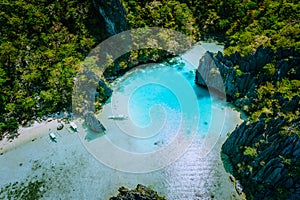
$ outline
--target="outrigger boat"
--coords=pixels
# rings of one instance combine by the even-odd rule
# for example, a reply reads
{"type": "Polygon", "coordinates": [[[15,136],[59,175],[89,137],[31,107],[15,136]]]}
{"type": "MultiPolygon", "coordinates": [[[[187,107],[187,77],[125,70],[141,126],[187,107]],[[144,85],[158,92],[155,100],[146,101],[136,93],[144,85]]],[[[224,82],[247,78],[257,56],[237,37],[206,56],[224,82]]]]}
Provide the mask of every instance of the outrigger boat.
{"type": "Polygon", "coordinates": [[[77,131],[77,126],[74,122],[70,122],[70,125],[71,129],[75,131],[76,133],[77,131]]]}
{"type": "Polygon", "coordinates": [[[129,118],[125,115],[120,114],[118,115],[114,115],[108,116],[108,119],[122,120],[127,119],[129,118]]]}
{"type": "Polygon", "coordinates": [[[50,131],[49,134],[50,139],[55,142],[57,142],[57,139],[55,134],[53,133],[55,132],[50,131]]]}

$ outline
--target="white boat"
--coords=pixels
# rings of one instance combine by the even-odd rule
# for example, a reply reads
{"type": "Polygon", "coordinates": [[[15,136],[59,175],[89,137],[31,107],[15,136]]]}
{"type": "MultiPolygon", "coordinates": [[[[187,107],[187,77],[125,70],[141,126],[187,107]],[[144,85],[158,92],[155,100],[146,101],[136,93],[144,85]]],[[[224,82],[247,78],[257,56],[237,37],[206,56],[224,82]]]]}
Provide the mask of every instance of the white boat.
{"type": "Polygon", "coordinates": [[[55,134],[53,133],[55,132],[50,131],[49,134],[50,139],[55,142],[57,142],[57,139],[55,134]]]}
{"type": "Polygon", "coordinates": [[[74,122],[70,122],[70,126],[72,130],[77,131],[77,126],[74,122]]]}
{"type": "Polygon", "coordinates": [[[118,115],[114,115],[108,116],[108,119],[113,119],[120,120],[127,119],[129,118],[125,115],[120,114],[118,115]]]}

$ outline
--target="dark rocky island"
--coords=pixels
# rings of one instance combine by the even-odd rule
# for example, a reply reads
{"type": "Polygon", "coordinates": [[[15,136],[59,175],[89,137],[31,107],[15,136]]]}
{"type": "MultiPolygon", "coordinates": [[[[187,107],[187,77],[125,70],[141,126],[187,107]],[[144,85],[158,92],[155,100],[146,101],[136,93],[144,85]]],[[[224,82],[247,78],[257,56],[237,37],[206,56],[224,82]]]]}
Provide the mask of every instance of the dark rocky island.
{"type": "Polygon", "coordinates": [[[120,187],[118,190],[119,192],[117,196],[109,198],[111,199],[109,200],[165,200],[165,198],[164,197],[157,194],[158,193],[154,191],[150,188],[140,184],[138,184],[136,188],[131,190],[128,189],[124,187],[120,187]]]}

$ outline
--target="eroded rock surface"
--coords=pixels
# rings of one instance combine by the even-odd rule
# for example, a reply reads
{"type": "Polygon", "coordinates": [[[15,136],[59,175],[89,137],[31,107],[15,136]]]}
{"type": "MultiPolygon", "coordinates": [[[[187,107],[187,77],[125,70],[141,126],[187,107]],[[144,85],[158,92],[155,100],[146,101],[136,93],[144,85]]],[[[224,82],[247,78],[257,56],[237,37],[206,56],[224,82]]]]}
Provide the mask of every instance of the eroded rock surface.
{"type": "MultiPolygon", "coordinates": [[[[247,195],[247,199],[262,199],[266,198],[273,199],[300,199],[300,141],[299,137],[300,129],[300,119],[299,115],[300,107],[300,97],[297,95],[289,94],[288,98],[286,94],[275,91],[273,95],[268,97],[272,104],[269,108],[268,112],[261,112],[257,119],[248,120],[243,123],[232,132],[222,147],[222,153],[227,155],[232,166],[233,171],[231,172],[239,182],[240,186],[247,195]]],[[[283,80],[300,80],[300,54],[291,49],[287,50],[280,49],[275,52],[267,48],[259,47],[255,53],[249,56],[243,57],[238,53],[229,56],[223,56],[220,52],[214,55],[208,51],[201,60],[196,76],[196,83],[202,86],[218,89],[222,87],[220,81],[210,81],[213,80],[211,71],[219,73],[222,77],[227,99],[243,110],[247,114],[251,115],[259,109],[265,109],[255,106],[259,103],[258,92],[258,88],[264,85],[268,82],[274,84],[283,80]],[[273,66],[274,68],[268,71],[265,65],[273,66]]]]}
{"type": "Polygon", "coordinates": [[[161,196],[158,195],[155,191],[148,187],[138,184],[136,188],[137,189],[130,190],[124,187],[120,187],[118,191],[119,191],[118,195],[115,197],[111,197],[110,200],[165,200],[165,198],[161,196]]]}

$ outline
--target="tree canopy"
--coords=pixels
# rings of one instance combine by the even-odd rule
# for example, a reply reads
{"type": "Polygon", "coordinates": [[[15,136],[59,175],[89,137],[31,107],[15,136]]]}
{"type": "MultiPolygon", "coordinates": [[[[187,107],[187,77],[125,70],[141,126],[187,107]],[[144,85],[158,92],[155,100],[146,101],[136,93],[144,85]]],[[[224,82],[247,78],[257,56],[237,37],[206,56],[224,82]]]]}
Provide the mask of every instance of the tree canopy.
{"type": "MultiPolygon", "coordinates": [[[[63,0],[38,0],[34,2],[27,0],[19,0],[11,1],[5,0],[1,2],[0,13],[1,30],[0,35],[0,84],[1,88],[0,95],[0,133],[15,129],[17,124],[34,116],[40,116],[70,107],[73,78],[81,67],[81,63],[89,51],[99,42],[107,36],[103,19],[93,5],[92,1],[75,0],[71,1],[63,0]]],[[[259,46],[270,47],[275,50],[279,48],[300,50],[299,42],[300,32],[300,3],[295,0],[205,0],[196,1],[186,0],[147,0],[143,1],[121,0],[126,12],[126,19],[129,28],[148,27],[157,26],[179,31],[198,41],[204,36],[213,35],[222,36],[226,43],[225,54],[231,54],[238,50],[243,55],[249,55],[259,46]]],[[[140,62],[153,61],[159,61],[171,55],[158,49],[146,49],[139,51],[134,51],[117,60],[117,63],[107,70],[106,74],[117,76],[140,62]]],[[[274,67],[267,65],[264,71],[271,76],[274,72],[274,67]]]]}
{"type": "Polygon", "coordinates": [[[1,89],[0,94],[0,131],[2,134],[8,131],[15,130],[18,123],[29,119],[34,116],[40,116],[70,107],[73,79],[80,67],[80,63],[89,51],[102,36],[100,35],[96,36],[89,27],[94,26],[99,22],[93,20],[95,13],[91,2],[87,1],[69,1],[65,0],[61,1],[53,0],[54,1],[39,0],[34,2],[21,0],[14,1],[2,1],[0,9],[0,21],[1,25],[0,40],[0,85],[1,89]]]}

